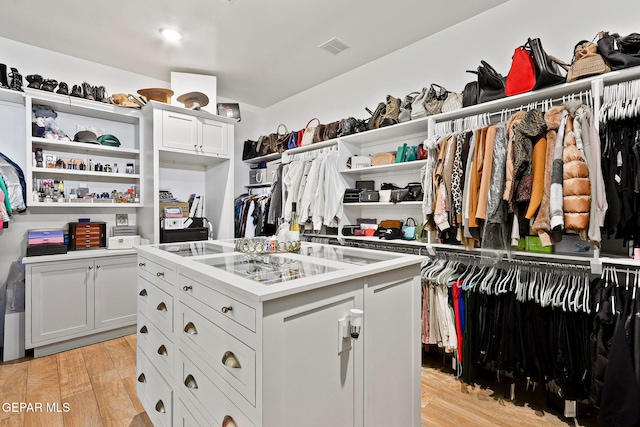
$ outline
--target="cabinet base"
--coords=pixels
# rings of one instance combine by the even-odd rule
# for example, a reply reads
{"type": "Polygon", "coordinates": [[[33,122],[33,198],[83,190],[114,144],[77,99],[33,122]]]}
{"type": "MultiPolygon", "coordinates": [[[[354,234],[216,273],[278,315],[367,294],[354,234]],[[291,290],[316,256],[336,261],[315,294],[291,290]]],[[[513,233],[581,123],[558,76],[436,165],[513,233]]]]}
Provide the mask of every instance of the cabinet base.
{"type": "Polygon", "coordinates": [[[34,357],[36,358],[53,354],[104,341],[117,338],[131,334],[136,333],[136,324],[102,332],[94,333],[93,334],[56,343],[37,347],[34,347],[34,357]]]}

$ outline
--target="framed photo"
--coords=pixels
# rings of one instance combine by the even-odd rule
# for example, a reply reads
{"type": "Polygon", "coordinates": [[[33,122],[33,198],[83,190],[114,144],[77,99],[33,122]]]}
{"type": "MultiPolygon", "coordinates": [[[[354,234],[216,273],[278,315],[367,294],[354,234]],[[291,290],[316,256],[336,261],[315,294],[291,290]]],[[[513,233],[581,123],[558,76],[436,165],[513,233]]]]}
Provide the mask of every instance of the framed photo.
{"type": "Polygon", "coordinates": [[[239,104],[237,103],[218,103],[217,106],[218,115],[223,117],[234,118],[239,122],[241,121],[241,117],[240,113],[239,104]]]}
{"type": "Polygon", "coordinates": [[[128,214],[116,214],[116,226],[128,226],[128,214]]]}

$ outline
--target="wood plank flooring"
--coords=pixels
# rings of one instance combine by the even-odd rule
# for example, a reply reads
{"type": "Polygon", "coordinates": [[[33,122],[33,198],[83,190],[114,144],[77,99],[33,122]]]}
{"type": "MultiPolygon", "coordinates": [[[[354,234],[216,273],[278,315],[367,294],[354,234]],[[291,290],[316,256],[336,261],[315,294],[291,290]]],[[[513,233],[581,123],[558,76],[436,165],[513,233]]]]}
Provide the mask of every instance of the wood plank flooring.
{"type": "MultiPolygon", "coordinates": [[[[56,403],[61,412],[6,412],[0,408],[0,427],[112,427],[151,427],[152,425],[136,395],[135,363],[136,335],[129,336],[37,359],[27,358],[0,365],[0,402],[56,403]],[[70,410],[64,412],[65,404],[70,410]]],[[[431,427],[562,426],[596,426],[595,417],[582,415],[576,420],[559,417],[547,408],[544,393],[516,389],[516,399],[513,401],[503,398],[505,385],[490,381],[469,385],[454,378],[452,369],[445,367],[441,357],[426,356],[422,369],[422,388],[421,405],[422,425],[431,427]]]]}

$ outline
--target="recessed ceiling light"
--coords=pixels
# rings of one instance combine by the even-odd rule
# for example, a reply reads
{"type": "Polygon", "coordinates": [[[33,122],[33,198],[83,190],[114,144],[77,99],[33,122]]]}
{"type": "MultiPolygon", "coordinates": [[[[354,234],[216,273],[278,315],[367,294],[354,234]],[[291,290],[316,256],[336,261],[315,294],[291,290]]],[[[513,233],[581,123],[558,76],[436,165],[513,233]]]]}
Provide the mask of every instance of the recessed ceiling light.
{"type": "Polygon", "coordinates": [[[170,41],[178,41],[182,39],[183,37],[182,33],[177,30],[169,28],[163,28],[159,30],[161,31],[160,32],[165,39],[165,40],[170,41]]]}

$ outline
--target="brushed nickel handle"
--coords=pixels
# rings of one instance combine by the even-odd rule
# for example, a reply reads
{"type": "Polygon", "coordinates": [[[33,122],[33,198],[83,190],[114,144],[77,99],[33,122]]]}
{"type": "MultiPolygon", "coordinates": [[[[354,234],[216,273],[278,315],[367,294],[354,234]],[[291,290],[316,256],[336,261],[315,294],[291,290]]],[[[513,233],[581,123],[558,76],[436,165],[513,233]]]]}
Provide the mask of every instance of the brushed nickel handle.
{"type": "Polygon", "coordinates": [[[241,368],[241,366],[238,360],[232,351],[228,351],[223,355],[222,362],[226,367],[237,369],[235,368],[241,368]]]}
{"type": "Polygon", "coordinates": [[[159,311],[167,311],[167,307],[165,303],[164,302],[160,302],[162,303],[158,304],[157,309],[159,311]]]}
{"type": "Polygon", "coordinates": [[[145,377],[144,373],[141,373],[138,378],[138,382],[142,383],[146,383],[146,375],[145,377]]]}
{"type": "Polygon", "coordinates": [[[162,277],[164,276],[164,272],[159,272],[157,273],[156,274],[157,277],[162,277]]]}
{"type": "Polygon", "coordinates": [[[139,292],[139,296],[147,296],[148,294],[146,290],[147,289],[143,289],[139,292]]]}
{"type": "Polygon", "coordinates": [[[162,345],[158,348],[157,353],[160,355],[164,356],[168,356],[168,353],[166,348],[165,345],[162,345]]]}
{"type": "Polygon", "coordinates": [[[161,399],[156,403],[155,408],[155,410],[160,413],[164,413],[166,412],[165,409],[164,404],[161,399]]]}
{"type": "Polygon", "coordinates": [[[186,286],[183,286],[182,290],[183,288],[183,291],[187,292],[186,291],[192,290],[193,287],[190,285],[186,286]]]}
{"type": "Polygon", "coordinates": [[[233,310],[232,306],[228,306],[226,307],[222,307],[221,311],[225,314],[233,310]]]}
{"type": "Polygon", "coordinates": [[[99,269],[100,267],[100,265],[98,265],[97,264],[96,269],[99,269]]]}
{"type": "Polygon", "coordinates": [[[198,333],[196,328],[194,324],[192,322],[188,322],[186,326],[184,328],[184,332],[190,334],[194,334],[194,335],[198,333]]]}
{"type": "Polygon", "coordinates": [[[223,421],[221,425],[223,427],[237,427],[237,425],[233,419],[230,415],[226,415],[223,420],[223,421]]]}
{"type": "Polygon", "coordinates": [[[146,264],[141,262],[141,263],[138,264],[140,268],[141,267],[145,267],[146,265],[146,264]]]}
{"type": "Polygon", "coordinates": [[[147,334],[148,332],[148,330],[146,326],[142,326],[142,327],[139,332],[143,334],[147,334]]]}
{"type": "Polygon", "coordinates": [[[194,144],[194,149],[196,149],[197,151],[198,145],[196,144],[194,144]]]}
{"type": "Polygon", "coordinates": [[[94,267],[90,266],[89,265],[88,270],[92,270],[93,268],[94,267]]]}
{"type": "Polygon", "coordinates": [[[194,389],[198,389],[198,385],[194,377],[190,374],[189,374],[184,381],[184,385],[189,388],[194,389]]]}

